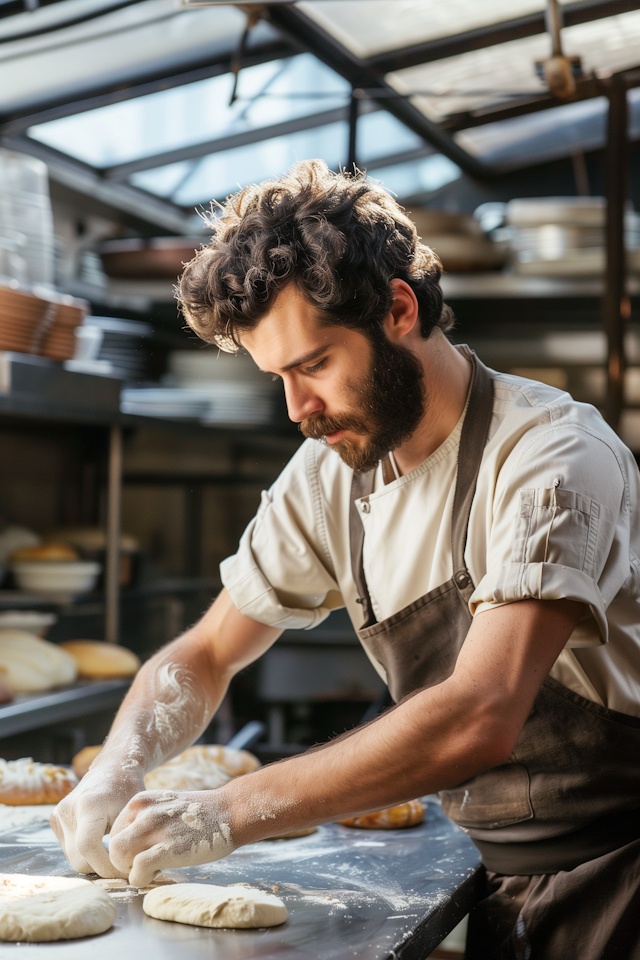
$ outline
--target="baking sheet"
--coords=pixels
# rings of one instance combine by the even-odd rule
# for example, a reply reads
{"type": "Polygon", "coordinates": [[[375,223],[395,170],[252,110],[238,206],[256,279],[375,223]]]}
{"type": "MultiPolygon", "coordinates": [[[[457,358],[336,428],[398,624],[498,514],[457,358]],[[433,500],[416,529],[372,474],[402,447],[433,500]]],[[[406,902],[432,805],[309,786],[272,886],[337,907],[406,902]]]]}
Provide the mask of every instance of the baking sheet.
{"type": "MultiPolygon", "coordinates": [[[[443,815],[437,800],[428,797],[425,822],[416,828],[396,831],[364,831],[328,824],[309,837],[258,843],[241,848],[221,862],[163,873],[178,882],[193,881],[226,884],[244,882],[277,894],[287,905],[290,920],[280,927],[263,930],[218,931],[150,919],[142,911],[143,896],[131,887],[111,893],[118,904],[118,916],[112,929],[99,937],[48,944],[0,944],[0,958],[15,958],[26,953],[45,960],[147,960],[196,960],[327,960],[401,958],[423,958],[470,909],[474,879],[479,873],[479,855],[470,840],[443,815]]],[[[74,876],[51,829],[43,821],[14,827],[0,834],[0,872],[66,876],[74,876]]]]}

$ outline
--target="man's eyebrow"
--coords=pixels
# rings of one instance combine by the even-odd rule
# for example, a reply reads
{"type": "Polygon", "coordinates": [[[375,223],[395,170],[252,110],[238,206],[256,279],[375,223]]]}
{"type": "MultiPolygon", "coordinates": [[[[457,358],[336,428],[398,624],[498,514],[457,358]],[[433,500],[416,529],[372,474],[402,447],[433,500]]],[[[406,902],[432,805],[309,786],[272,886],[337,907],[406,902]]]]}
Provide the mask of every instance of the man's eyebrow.
{"type": "Polygon", "coordinates": [[[328,349],[326,344],[298,358],[285,366],[281,368],[284,373],[296,367],[308,363],[316,359],[328,349]]]}

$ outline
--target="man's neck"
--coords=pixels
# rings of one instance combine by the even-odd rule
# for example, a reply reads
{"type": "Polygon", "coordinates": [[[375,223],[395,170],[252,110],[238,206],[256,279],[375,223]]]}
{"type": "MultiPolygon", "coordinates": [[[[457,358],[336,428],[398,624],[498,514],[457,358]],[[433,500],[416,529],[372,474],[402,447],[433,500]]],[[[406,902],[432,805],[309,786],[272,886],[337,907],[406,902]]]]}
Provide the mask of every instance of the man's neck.
{"type": "Polygon", "coordinates": [[[452,346],[441,331],[436,329],[429,339],[419,344],[416,351],[423,365],[426,394],[425,412],[416,430],[408,440],[393,451],[396,464],[401,475],[407,474],[426,460],[447,438],[455,428],[465,408],[472,372],[472,365],[465,355],[452,346]]]}

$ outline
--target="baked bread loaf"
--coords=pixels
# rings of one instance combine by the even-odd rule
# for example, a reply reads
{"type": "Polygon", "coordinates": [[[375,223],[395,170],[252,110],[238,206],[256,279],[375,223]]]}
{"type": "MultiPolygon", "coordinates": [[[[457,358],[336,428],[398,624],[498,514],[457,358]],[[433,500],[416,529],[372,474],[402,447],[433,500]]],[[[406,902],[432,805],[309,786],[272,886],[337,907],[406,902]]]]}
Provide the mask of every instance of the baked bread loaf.
{"type": "Polygon", "coordinates": [[[84,640],[75,640],[62,643],[60,647],[73,657],[77,665],[79,676],[83,678],[124,678],[134,675],[140,667],[141,663],[139,658],[132,651],[119,645],[100,641],[84,640]]]}
{"type": "MultiPolygon", "coordinates": [[[[0,679],[0,704],[8,703],[13,700],[14,696],[13,691],[0,679]]],[[[3,675],[0,671],[0,677],[3,675]]]]}
{"type": "Polygon", "coordinates": [[[0,679],[12,692],[40,692],[71,683],[77,678],[77,669],[76,662],[72,656],[59,646],[36,637],[29,632],[12,629],[0,630],[0,679]]]}
{"type": "Polygon", "coordinates": [[[102,749],[102,745],[98,746],[89,746],[82,749],[73,757],[71,766],[74,773],[79,781],[86,774],[92,762],[102,749]]]}
{"type": "Polygon", "coordinates": [[[13,551],[10,557],[11,562],[36,561],[76,561],[80,558],[78,553],[71,545],[64,543],[45,543],[32,546],[21,547],[13,551]]]}
{"type": "Polygon", "coordinates": [[[74,773],[69,769],[44,763],[35,762],[30,757],[12,761],[0,760],[0,802],[9,806],[55,804],[72,791],[78,782],[74,773]]]}
{"type": "Polygon", "coordinates": [[[418,800],[413,800],[381,811],[339,821],[344,826],[367,829],[396,829],[414,826],[422,822],[424,818],[425,806],[418,800]]]}
{"type": "Polygon", "coordinates": [[[177,757],[163,764],[145,776],[145,785],[148,790],[198,790],[215,789],[233,778],[257,770],[261,765],[257,758],[246,751],[232,749],[217,745],[200,745],[189,748],[177,757]]]}

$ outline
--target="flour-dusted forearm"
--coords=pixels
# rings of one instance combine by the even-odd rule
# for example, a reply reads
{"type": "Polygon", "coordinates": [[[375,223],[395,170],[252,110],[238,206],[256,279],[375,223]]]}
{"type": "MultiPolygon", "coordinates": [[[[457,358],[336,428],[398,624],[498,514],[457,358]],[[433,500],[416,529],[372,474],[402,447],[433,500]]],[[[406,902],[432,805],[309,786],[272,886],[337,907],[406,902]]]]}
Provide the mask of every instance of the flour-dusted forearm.
{"type": "Polygon", "coordinates": [[[144,789],[144,774],[189,746],[206,727],[222,699],[233,674],[253,660],[278,636],[280,632],[241,616],[224,591],[198,624],[149,660],[139,672],[118,713],[104,747],[77,788],[56,809],[50,821],[72,867],[82,873],[95,872],[104,877],[118,876],[119,872],[110,860],[102,841],[127,803],[144,789]]]}

